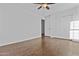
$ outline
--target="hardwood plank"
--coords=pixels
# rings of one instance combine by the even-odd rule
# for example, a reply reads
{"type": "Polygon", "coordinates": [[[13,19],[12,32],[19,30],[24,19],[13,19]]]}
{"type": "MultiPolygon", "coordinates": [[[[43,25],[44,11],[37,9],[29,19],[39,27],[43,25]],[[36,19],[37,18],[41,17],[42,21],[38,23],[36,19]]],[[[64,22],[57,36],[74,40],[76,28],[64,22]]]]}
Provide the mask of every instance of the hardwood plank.
{"type": "Polygon", "coordinates": [[[58,38],[44,37],[40,38],[42,37],[38,38],[36,38],[31,40],[20,42],[8,45],[2,46],[0,48],[0,56],[68,56],[79,55],[79,43],[71,41],[72,40],[68,40],[64,39],[66,40],[58,38]]]}
{"type": "Polygon", "coordinates": [[[27,55],[42,55],[41,41],[41,38],[37,38],[35,39],[26,41],[12,44],[0,47],[0,55],[16,55],[14,56],[19,55],[19,56],[22,55],[20,56],[24,55],[22,56],[27,55]]]}

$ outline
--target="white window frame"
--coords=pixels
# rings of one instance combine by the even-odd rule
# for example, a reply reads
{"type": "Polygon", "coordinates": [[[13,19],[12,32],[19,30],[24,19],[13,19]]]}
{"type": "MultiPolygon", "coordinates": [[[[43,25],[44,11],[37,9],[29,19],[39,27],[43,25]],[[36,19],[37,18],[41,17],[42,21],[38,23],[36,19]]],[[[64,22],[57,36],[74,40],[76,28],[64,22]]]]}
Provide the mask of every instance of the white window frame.
{"type": "Polygon", "coordinates": [[[79,21],[74,21],[70,22],[70,39],[74,39],[79,40],[79,21]]]}

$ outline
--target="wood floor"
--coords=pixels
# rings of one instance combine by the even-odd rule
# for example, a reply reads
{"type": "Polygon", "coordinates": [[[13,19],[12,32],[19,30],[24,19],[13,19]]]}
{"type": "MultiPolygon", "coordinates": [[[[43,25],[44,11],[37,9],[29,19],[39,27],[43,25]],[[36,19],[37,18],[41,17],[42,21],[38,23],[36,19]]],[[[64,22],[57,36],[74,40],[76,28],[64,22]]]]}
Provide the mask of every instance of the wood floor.
{"type": "Polygon", "coordinates": [[[74,56],[72,55],[76,56],[79,56],[79,43],[68,40],[64,40],[56,38],[44,37],[46,38],[37,38],[30,40],[22,42],[12,44],[0,47],[0,56],[74,56]]]}

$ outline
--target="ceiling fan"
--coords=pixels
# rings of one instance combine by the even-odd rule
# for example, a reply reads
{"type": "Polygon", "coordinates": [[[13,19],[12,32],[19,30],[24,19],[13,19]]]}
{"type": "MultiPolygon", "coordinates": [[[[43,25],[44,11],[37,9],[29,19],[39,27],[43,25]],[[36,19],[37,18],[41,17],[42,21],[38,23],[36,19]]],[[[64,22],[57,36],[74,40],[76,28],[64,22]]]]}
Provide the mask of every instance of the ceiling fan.
{"type": "MultiPolygon", "coordinates": [[[[33,3],[39,5],[37,9],[40,10],[38,9],[44,8],[48,10],[50,9],[49,5],[54,4],[56,3],[33,3]]],[[[45,19],[42,18],[41,21],[41,32],[42,30],[41,35],[43,39],[45,36],[45,19]]],[[[49,16],[49,15],[48,14],[48,16],[49,16]]],[[[46,15],[46,17],[47,17],[47,16],[46,15]]],[[[44,18],[45,18],[45,17],[44,16],[44,18]]]]}
{"type": "Polygon", "coordinates": [[[40,6],[36,9],[46,8],[45,9],[49,10],[50,9],[49,5],[54,4],[56,3],[35,3],[33,4],[38,4],[40,6]]]}

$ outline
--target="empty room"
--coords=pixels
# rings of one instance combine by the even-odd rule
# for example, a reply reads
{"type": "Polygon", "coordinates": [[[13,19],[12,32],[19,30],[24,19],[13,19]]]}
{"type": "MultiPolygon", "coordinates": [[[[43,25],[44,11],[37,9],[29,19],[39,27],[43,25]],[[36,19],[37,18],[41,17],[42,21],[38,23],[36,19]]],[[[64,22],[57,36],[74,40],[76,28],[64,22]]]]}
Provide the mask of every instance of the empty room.
{"type": "Polygon", "coordinates": [[[79,3],[0,3],[0,56],[79,56],[79,3]]]}

